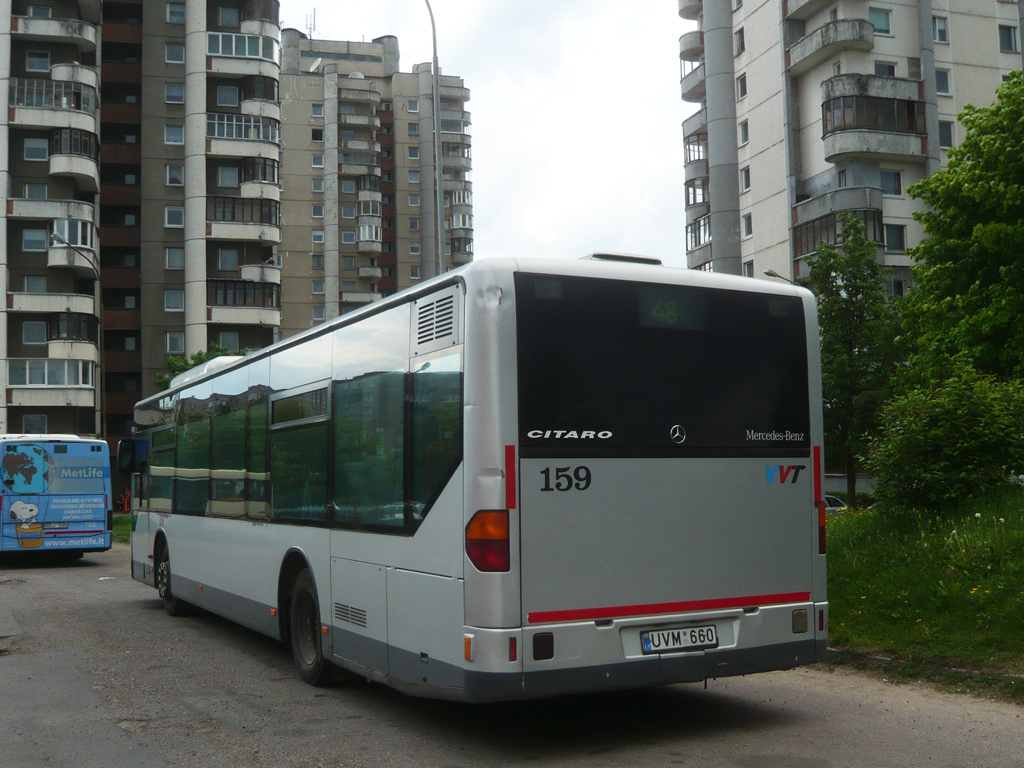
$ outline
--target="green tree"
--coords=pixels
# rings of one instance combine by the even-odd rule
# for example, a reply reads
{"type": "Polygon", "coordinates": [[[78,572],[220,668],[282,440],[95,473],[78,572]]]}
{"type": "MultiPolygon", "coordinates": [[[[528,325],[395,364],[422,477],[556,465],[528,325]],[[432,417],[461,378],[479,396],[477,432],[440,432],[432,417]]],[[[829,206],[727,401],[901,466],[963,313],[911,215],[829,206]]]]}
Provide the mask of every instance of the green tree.
{"type": "Polygon", "coordinates": [[[210,360],[221,356],[233,354],[230,350],[214,342],[210,342],[207,351],[197,352],[188,357],[181,357],[174,355],[168,355],[165,360],[165,365],[167,372],[158,374],[155,382],[159,392],[169,388],[172,379],[177,375],[187,371],[210,360]]]}
{"type": "Polygon", "coordinates": [[[807,284],[817,296],[821,340],[823,403],[826,452],[842,457],[847,479],[847,502],[852,505],[856,502],[857,458],[867,445],[868,436],[878,428],[881,408],[892,392],[893,375],[899,358],[896,343],[898,318],[895,306],[886,299],[884,269],[877,262],[878,245],[867,237],[865,226],[851,213],[841,215],[842,241],[837,245],[822,242],[812,263],[807,284]]]}
{"type": "Polygon", "coordinates": [[[947,168],[909,188],[910,194],[928,206],[914,217],[924,225],[926,236],[912,252],[918,263],[914,273],[917,286],[908,296],[906,314],[908,333],[915,346],[911,365],[918,383],[943,380],[950,374],[949,360],[964,354],[977,370],[1005,377],[1024,376],[1024,230],[1024,73],[1013,71],[997,91],[995,101],[986,107],[966,106],[959,117],[967,132],[963,143],[949,151],[947,168]]]}
{"type": "Polygon", "coordinates": [[[916,509],[934,511],[955,510],[967,499],[1007,485],[1024,471],[1024,385],[1017,381],[1001,381],[990,375],[979,373],[963,358],[950,361],[951,375],[941,381],[916,387],[890,401],[882,412],[885,428],[871,441],[865,463],[878,482],[878,493],[894,513],[906,513],[916,509]]]}

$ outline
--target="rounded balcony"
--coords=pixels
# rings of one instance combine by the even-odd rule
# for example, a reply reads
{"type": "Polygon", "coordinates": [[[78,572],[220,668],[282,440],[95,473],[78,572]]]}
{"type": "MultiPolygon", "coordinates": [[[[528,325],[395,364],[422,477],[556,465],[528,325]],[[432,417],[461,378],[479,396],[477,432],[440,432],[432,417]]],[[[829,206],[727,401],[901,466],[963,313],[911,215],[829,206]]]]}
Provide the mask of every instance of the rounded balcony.
{"type": "Polygon", "coordinates": [[[268,264],[256,264],[254,265],[242,265],[240,268],[240,276],[243,281],[249,281],[261,283],[268,283],[280,285],[281,281],[281,268],[277,266],[268,264]]]}
{"type": "Polygon", "coordinates": [[[240,25],[240,31],[242,34],[270,38],[280,41],[281,35],[281,28],[279,24],[267,19],[252,18],[242,19],[240,25]]]}
{"type": "Polygon", "coordinates": [[[99,189],[99,164],[95,159],[81,155],[69,154],[51,154],[48,159],[49,167],[49,175],[54,176],[64,176],[73,178],[81,191],[89,193],[96,193],[99,189]]]}
{"type": "Polygon", "coordinates": [[[695,30],[683,34],[679,39],[679,58],[684,61],[698,62],[702,60],[704,55],[704,46],[703,31],[699,30],[695,30]]]}
{"type": "Polygon", "coordinates": [[[268,118],[281,122],[282,110],[280,103],[259,99],[247,99],[240,102],[240,110],[241,114],[257,117],[268,118]]]}
{"type": "Polygon", "coordinates": [[[207,142],[207,155],[212,156],[239,158],[254,157],[266,160],[278,160],[280,155],[280,142],[269,140],[212,138],[208,137],[207,142]]]}
{"type": "Polygon", "coordinates": [[[273,61],[262,59],[212,55],[207,57],[208,65],[207,69],[209,73],[219,75],[229,75],[242,77],[247,76],[256,76],[280,79],[280,64],[273,61]]]}
{"type": "Polygon", "coordinates": [[[381,98],[380,93],[376,91],[373,85],[367,81],[362,81],[351,79],[347,79],[343,81],[345,85],[339,88],[338,99],[340,103],[368,104],[373,105],[374,109],[380,104],[381,98]],[[357,87],[356,83],[365,82],[365,86],[357,87]]]}
{"type": "Polygon", "coordinates": [[[787,64],[791,75],[801,75],[842,51],[870,51],[874,46],[874,27],[869,21],[856,19],[845,19],[829,22],[810,33],[786,50],[787,64]]]}
{"type": "Polygon", "coordinates": [[[678,15],[682,18],[692,20],[698,19],[703,14],[703,0],[678,0],[678,15]]]}
{"type": "Polygon", "coordinates": [[[71,313],[93,315],[97,314],[96,300],[94,296],[85,294],[49,293],[14,293],[8,292],[8,298],[9,302],[8,311],[13,312],[40,313],[53,314],[66,312],[71,313]]]}
{"type": "Polygon", "coordinates": [[[14,38],[23,40],[29,44],[72,44],[83,54],[96,52],[99,36],[99,30],[95,25],[83,20],[55,18],[12,16],[11,21],[11,30],[14,38]]]}
{"type": "Polygon", "coordinates": [[[16,198],[8,200],[8,218],[57,220],[58,219],[73,219],[94,222],[95,208],[91,203],[72,200],[45,200],[16,198]]]}
{"type": "Polygon", "coordinates": [[[47,268],[71,268],[77,277],[86,278],[96,278],[99,274],[98,257],[92,249],[77,245],[73,246],[67,245],[58,241],[54,241],[47,250],[47,268]]]}
{"type": "Polygon", "coordinates": [[[61,63],[52,65],[50,71],[52,80],[79,83],[97,90],[100,86],[99,72],[96,68],[75,62],[71,63],[61,63]]]}
{"type": "Polygon", "coordinates": [[[680,83],[682,100],[688,102],[699,103],[705,98],[706,92],[705,65],[702,63],[681,78],[680,83]]]}
{"type": "Polygon", "coordinates": [[[68,128],[81,130],[98,135],[98,121],[97,117],[98,99],[96,88],[76,82],[58,81],[42,78],[12,78],[10,82],[9,125],[28,128],[68,128]]]}
{"type": "Polygon", "coordinates": [[[48,357],[58,359],[78,359],[98,363],[100,358],[99,351],[96,343],[84,340],[71,340],[61,339],[47,341],[48,357]]]}
{"type": "Polygon", "coordinates": [[[244,198],[263,199],[278,201],[281,199],[281,189],[279,185],[271,182],[257,181],[242,181],[239,188],[240,196],[244,198]]]}
{"type": "Polygon", "coordinates": [[[375,115],[345,114],[338,114],[338,124],[346,128],[366,128],[372,130],[379,130],[381,125],[380,119],[375,115]]]}

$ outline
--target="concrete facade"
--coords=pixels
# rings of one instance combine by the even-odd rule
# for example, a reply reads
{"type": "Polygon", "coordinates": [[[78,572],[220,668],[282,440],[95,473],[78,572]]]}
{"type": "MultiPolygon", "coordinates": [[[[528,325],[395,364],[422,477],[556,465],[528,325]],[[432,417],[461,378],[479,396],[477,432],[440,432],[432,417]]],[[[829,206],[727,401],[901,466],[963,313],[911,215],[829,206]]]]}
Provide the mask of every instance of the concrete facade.
{"type": "Polygon", "coordinates": [[[682,100],[700,104],[699,111],[684,122],[688,267],[759,277],[769,270],[796,282],[808,276],[808,261],[822,241],[835,241],[839,213],[855,212],[879,244],[879,260],[891,268],[890,289],[899,295],[910,285],[908,249],[920,242],[923,230],[911,217],[921,204],[907,196],[906,188],[944,167],[946,151],[964,137],[956,118],[966,104],[988,104],[1008,71],[1021,68],[1021,7],[1011,0],[981,0],[968,4],[940,0],[677,0],[679,16],[697,24],[680,38],[682,100]]]}

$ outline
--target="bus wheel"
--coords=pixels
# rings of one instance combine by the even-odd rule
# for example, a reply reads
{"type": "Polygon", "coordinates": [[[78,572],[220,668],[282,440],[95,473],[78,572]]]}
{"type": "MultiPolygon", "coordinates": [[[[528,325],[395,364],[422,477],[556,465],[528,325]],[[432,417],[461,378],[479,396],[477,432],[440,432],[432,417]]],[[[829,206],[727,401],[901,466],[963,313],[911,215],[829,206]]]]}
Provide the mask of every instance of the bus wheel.
{"type": "Polygon", "coordinates": [[[309,570],[304,568],[297,576],[293,587],[290,608],[290,635],[292,652],[295,664],[303,681],[314,686],[322,686],[331,680],[332,674],[331,665],[323,656],[321,639],[322,635],[315,582],[309,570]]]}
{"type": "Polygon", "coordinates": [[[173,595],[171,584],[171,571],[168,550],[165,546],[160,554],[156,568],[156,583],[159,595],[162,601],[167,614],[173,616],[183,616],[187,611],[187,603],[173,595]]]}

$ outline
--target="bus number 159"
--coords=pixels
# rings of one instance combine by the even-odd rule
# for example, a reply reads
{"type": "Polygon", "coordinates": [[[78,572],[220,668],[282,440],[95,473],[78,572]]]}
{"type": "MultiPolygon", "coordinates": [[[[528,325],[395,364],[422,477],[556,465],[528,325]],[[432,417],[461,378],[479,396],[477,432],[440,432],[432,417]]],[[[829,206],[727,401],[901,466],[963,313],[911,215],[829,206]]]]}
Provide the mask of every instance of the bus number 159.
{"type": "Polygon", "coordinates": [[[591,483],[591,470],[585,466],[580,466],[575,468],[569,467],[546,468],[540,471],[544,479],[541,492],[559,491],[564,492],[574,489],[581,491],[587,490],[591,483]]]}

